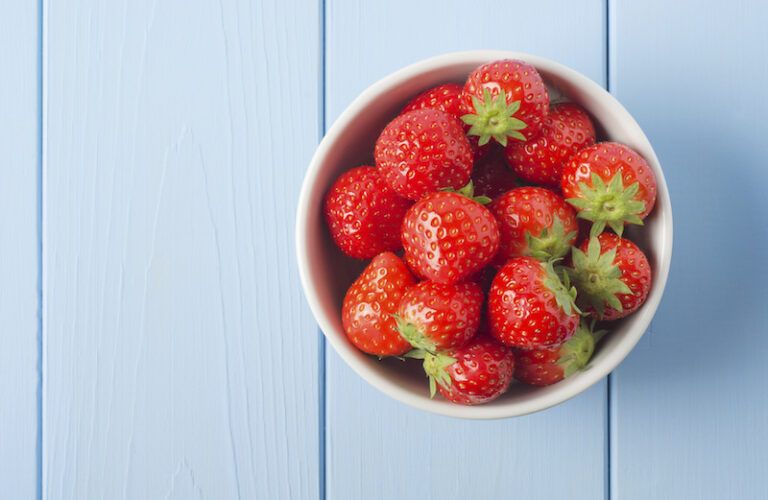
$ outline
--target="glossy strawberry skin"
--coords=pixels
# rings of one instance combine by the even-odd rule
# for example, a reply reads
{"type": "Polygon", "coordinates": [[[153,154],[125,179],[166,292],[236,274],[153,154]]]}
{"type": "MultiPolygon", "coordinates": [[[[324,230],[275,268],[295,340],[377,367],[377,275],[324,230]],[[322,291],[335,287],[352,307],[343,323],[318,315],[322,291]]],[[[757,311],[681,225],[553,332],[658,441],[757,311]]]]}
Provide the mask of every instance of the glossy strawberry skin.
{"type": "Polygon", "coordinates": [[[582,149],[565,164],[561,180],[561,187],[565,198],[583,198],[579,183],[583,183],[588,186],[593,186],[592,173],[597,174],[607,185],[616,173],[620,171],[625,188],[638,181],[639,187],[638,192],[634,198],[644,203],[644,210],[637,215],[642,219],[650,213],[654,206],[657,193],[657,187],[655,175],[645,159],[636,152],[622,144],[611,142],[602,142],[582,149]]]}
{"type": "MultiPolygon", "coordinates": [[[[619,311],[610,307],[606,308],[600,320],[616,320],[627,316],[637,310],[646,300],[652,284],[652,272],[648,259],[639,247],[631,241],[611,233],[605,232],[598,236],[601,246],[601,255],[616,247],[616,256],[613,263],[619,266],[621,273],[621,279],[633,293],[629,294],[617,294],[618,299],[621,303],[623,310],[619,311]]],[[[582,251],[586,252],[589,242],[585,241],[581,246],[582,251]]]]}
{"type": "Polygon", "coordinates": [[[450,352],[450,356],[456,359],[455,363],[446,368],[451,380],[450,386],[446,387],[438,383],[437,389],[445,399],[458,404],[467,405],[475,405],[489,402],[497,398],[507,390],[513,377],[515,362],[515,357],[511,350],[484,335],[475,338],[463,347],[450,352]]]}
{"type": "Polygon", "coordinates": [[[476,196],[486,196],[493,199],[514,188],[518,187],[518,180],[507,163],[502,151],[492,151],[481,159],[476,161],[471,177],[474,185],[474,191],[476,196]]]}
{"type": "Polygon", "coordinates": [[[563,245],[569,246],[574,244],[577,238],[579,229],[575,211],[557,194],[547,189],[532,186],[517,188],[509,191],[499,197],[490,205],[490,209],[499,223],[500,234],[501,238],[500,249],[495,260],[497,264],[502,264],[512,257],[529,255],[531,250],[526,235],[539,236],[545,228],[551,233],[556,216],[562,225],[566,234],[574,233],[564,241],[563,245]]]}
{"type": "Polygon", "coordinates": [[[497,252],[499,244],[499,235],[498,224],[487,208],[473,200],[454,192],[437,192],[426,196],[414,204],[408,211],[404,219],[401,234],[407,263],[420,277],[441,283],[449,284],[464,281],[488,264],[497,252]]]}
{"type": "Polygon", "coordinates": [[[581,149],[595,143],[596,136],[594,127],[586,111],[578,105],[571,103],[554,104],[544,121],[541,135],[532,140],[524,142],[511,141],[505,149],[506,157],[517,176],[528,182],[559,189],[564,164],[581,149]]]}
{"type": "Polygon", "coordinates": [[[416,201],[428,193],[444,188],[461,188],[469,180],[473,162],[473,153],[460,121],[453,116],[435,109],[417,109],[399,115],[386,126],[376,142],[374,154],[377,167],[388,185],[403,197],[416,201]]]}
{"type": "Polygon", "coordinates": [[[529,64],[519,60],[506,59],[494,61],[476,68],[469,76],[463,89],[462,100],[462,113],[471,114],[475,112],[472,97],[482,100],[484,89],[488,89],[492,96],[498,95],[500,90],[504,90],[508,104],[520,100],[520,107],[515,116],[526,123],[527,127],[519,131],[529,140],[535,138],[540,132],[549,109],[549,96],[545,85],[537,70],[529,64]]]}
{"type": "Polygon", "coordinates": [[[375,167],[361,166],[343,173],[335,182],[327,194],[324,203],[324,215],[332,237],[337,246],[348,256],[359,259],[369,259],[382,252],[398,250],[401,246],[400,229],[405,214],[412,202],[396,194],[384,181],[375,167]]]}
{"type": "Polygon", "coordinates": [[[554,294],[544,283],[547,276],[543,264],[532,257],[517,257],[512,259],[496,274],[488,296],[488,313],[492,335],[507,346],[529,349],[557,346],[568,340],[574,333],[579,323],[579,314],[574,310],[568,313],[557,302],[554,294]]]}
{"type": "Polygon", "coordinates": [[[527,350],[520,349],[515,350],[516,362],[514,377],[518,380],[530,385],[541,386],[551,385],[565,379],[564,371],[558,364],[561,358],[560,350],[559,346],[554,348],[550,348],[527,350]]]}
{"type": "Polygon", "coordinates": [[[416,326],[419,330],[433,346],[433,349],[442,350],[461,347],[477,333],[484,297],[479,285],[475,283],[443,284],[427,281],[423,281],[409,288],[401,299],[397,315],[404,321],[416,326]]]}
{"type": "Polygon", "coordinates": [[[401,259],[391,252],[385,252],[376,256],[347,291],[342,305],[342,322],[345,333],[354,346],[367,353],[380,356],[399,356],[410,350],[410,345],[399,333],[393,316],[406,289],[414,284],[416,280],[401,259]]]}
{"type": "Polygon", "coordinates": [[[406,104],[402,111],[404,113],[419,109],[436,109],[444,112],[459,118],[461,114],[460,106],[461,102],[460,96],[462,91],[462,86],[458,84],[448,83],[431,88],[418,95],[406,104]]]}
{"type": "MultiPolygon", "coordinates": [[[[461,102],[462,86],[454,83],[450,83],[437,86],[427,90],[414,98],[406,104],[402,111],[404,113],[418,109],[435,109],[450,114],[458,119],[464,114],[461,110],[461,102]]],[[[478,138],[475,136],[467,136],[473,151],[473,155],[476,160],[485,156],[491,148],[489,144],[482,146],[478,146],[478,138]]],[[[465,132],[469,129],[468,125],[464,127],[465,132]]]]}

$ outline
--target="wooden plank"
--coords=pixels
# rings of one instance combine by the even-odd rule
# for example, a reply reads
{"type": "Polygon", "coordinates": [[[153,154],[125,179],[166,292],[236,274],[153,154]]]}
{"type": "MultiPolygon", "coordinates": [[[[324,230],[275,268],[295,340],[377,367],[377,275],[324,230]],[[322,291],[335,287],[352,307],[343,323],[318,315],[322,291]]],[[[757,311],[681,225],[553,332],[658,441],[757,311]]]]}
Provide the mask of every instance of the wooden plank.
{"type": "Polygon", "coordinates": [[[659,156],[670,187],[675,223],[674,255],[666,293],[651,330],[616,374],[613,499],[768,499],[768,484],[762,479],[768,467],[768,364],[764,361],[768,350],[768,263],[768,233],[764,222],[768,216],[763,188],[768,180],[765,118],[768,113],[768,80],[766,6],[756,1],[731,1],[726,8],[707,8],[694,1],[671,2],[652,0],[645,2],[613,2],[612,31],[611,88],[644,127],[659,156]]]}
{"type": "Polygon", "coordinates": [[[236,498],[318,498],[318,350],[316,326],[302,297],[294,261],[292,230],[298,187],[319,135],[319,7],[302,1],[127,1],[109,5],[97,0],[79,0],[66,3],[46,2],[47,137],[45,143],[45,361],[43,494],[45,498],[236,498]]]}
{"type": "Polygon", "coordinates": [[[37,2],[8,2],[3,5],[0,17],[0,66],[4,74],[0,81],[0,204],[0,321],[0,447],[0,482],[4,498],[36,498],[38,494],[39,384],[39,210],[39,149],[40,115],[39,94],[40,20],[37,2]]]}
{"type": "MultiPolygon", "coordinates": [[[[543,413],[521,418],[490,422],[473,422],[434,416],[400,405],[366,384],[329,348],[327,356],[327,498],[457,498],[596,499],[604,497],[606,461],[606,385],[604,381],[572,401],[543,413]]],[[[330,0],[327,7],[327,87],[328,125],[362,89],[384,75],[414,61],[448,51],[476,48],[492,48],[527,51],[556,59],[574,67],[600,82],[605,80],[605,6],[601,1],[543,2],[520,8],[509,2],[495,1],[468,3],[457,0],[435,3],[401,1],[369,2],[330,0]]]]}

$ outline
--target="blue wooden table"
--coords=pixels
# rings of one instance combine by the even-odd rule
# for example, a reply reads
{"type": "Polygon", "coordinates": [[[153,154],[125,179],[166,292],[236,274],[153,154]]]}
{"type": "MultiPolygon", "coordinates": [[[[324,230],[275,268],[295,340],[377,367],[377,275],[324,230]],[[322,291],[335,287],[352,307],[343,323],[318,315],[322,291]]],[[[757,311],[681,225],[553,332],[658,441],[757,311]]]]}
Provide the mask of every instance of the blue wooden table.
{"type": "Polygon", "coordinates": [[[768,9],[759,1],[574,0],[510,1],[214,0],[5,1],[0,9],[0,486],[2,499],[529,499],[533,500],[768,499],[768,208],[765,191],[768,180],[768,9]],[[500,48],[535,53],[570,65],[607,87],[634,114],[656,148],[669,183],[675,215],[675,249],[668,289],[650,331],[612,377],[559,407],[527,417],[491,422],[463,421],[429,415],[394,402],[362,382],[322,340],[300,290],[293,250],[294,209],[303,172],[323,131],[362,88],[398,67],[438,53],[473,48],[500,48]]]}

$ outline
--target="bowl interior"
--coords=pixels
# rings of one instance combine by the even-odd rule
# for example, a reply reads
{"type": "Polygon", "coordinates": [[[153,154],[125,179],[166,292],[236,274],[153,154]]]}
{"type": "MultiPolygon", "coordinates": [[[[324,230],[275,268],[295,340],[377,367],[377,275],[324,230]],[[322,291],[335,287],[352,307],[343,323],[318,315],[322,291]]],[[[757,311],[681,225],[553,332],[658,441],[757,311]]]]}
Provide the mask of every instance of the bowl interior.
{"type": "Polygon", "coordinates": [[[300,269],[307,297],[320,326],[335,349],[353,369],[375,386],[403,402],[437,413],[470,418],[494,418],[524,414],[557,404],[584,390],[611,371],[626,355],[641,337],[658,305],[666,278],[671,254],[671,213],[665,181],[652,147],[636,122],[617,101],[594,82],[568,68],[551,61],[523,54],[500,52],[472,52],[442,56],[403,69],[378,82],[361,94],[338,119],[319,147],[305,180],[297,218],[297,241],[300,269]],[[654,273],[654,285],[648,300],[641,310],[628,318],[610,325],[611,334],[602,341],[588,369],[552,386],[537,389],[514,382],[507,394],[490,404],[474,407],[463,407],[428,397],[426,380],[418,361],[380,360],[364,354],[348,343],[342,329],[340,311],[345,291],[366,264],[344,256],[333,244],[322,220],[322,198],[335,178],[344,171],[362,164],[373,165],[372,150],[379,133],[411,97],[428,88],[446,82],[463,82],[469,72],[480,64],[501,57],[524,59],[536,66],[551,89],[551,96],[562,96],[583,106],[594,119],[601,140],[613,140],[627,144],[646,158],[655,171],[659,185],[657,205],[643,228],[630,228],[627,235],[648,254],[654,273]]]}

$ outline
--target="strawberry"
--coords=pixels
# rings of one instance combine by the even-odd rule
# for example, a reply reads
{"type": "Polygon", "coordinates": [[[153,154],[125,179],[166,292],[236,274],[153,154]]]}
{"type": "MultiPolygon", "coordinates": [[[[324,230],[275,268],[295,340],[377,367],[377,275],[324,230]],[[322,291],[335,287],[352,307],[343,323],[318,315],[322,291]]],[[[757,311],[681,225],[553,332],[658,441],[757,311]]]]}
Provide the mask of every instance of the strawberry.
{"type": "Polygon", "coordinates": [[[473,188],[471,182],[459,192],[443,191],[429,194],[414,204],[407,212],[402,225],[401,236],[407,263],[420,277],[441,283],[449,284],[463,281],[481,269],[493,259],[499,246],[499,232],[498,225],[492,214],[479,202],[488,203],[488,198],[473,198],[473,188]]]}
{"type": "Polygon", "coordinates": [[[593,326],[582,320],[573,337],[560,346],[552,348],[525,350],[516,350],[516,363],[514,377],[518,380],[530,385],[545,386],[556,383],[583,369],[591,359],[596,344],[606,332],[602,331],[593,332],[593,326]]]}
{"type": "Polygon", "coordinates": [[[464,344],[477,333],[484,297],[479,285],[475,283],[449,284],[442,284],[429,281],[424,281],[409,288],[401,298],[396,319],[399,332],[414,348],[432,352],[459,347],[464,344]]]}
{"type": "Polygon", "coordinates": [[[600,320],[615,320],[626,316],[637,310],[646,300],[652,283],[651,268],[645,255],[633,242],[610,233],[603,233],[581,244],[581,249],[574,247],[572,254],[572,268],[569,273],[574,284],[579,292],[579,303],[589,312],[593,312],[600,320]]]}
{"type": "Polygon", "coordinates": [[[586,111],[572,102],[553,105],[543,123],[541,136],[526,142],[510,142],[505,149],[506,156],[515,173],[525,181],[550,187],[559,188],[564,163],[581,149],[595,143],[595,129],[586,111]]]}
{"type": "Polygon", "coordinates": [[[479,136],[479,145],[485,145],[492,138],[504,147],[508,144],[508,137],[520,141],[532,140],[538,135],[548,113],[549,97],[546,86],[538,72],[534,67],[524,61],[505,59],[482,65],[471,72],[463,88],[462,101],[462,121],[471,126],[468,134],[479,136]]]}
{"type": "Polygon", "coordinates": [[[476,161],[471,177],[474,185],[476,195],[481,196],[485,196],[493,199],[505,192],[518,186],[518,182],[516,177],[509,166],[501,151],[493,151],[481,159],[476,161]]]}
{"type": "Polygon", "coordinates": [[[612,142],[605,142],[589,146],[578,152],[564,167],[561,182],[562,190],[567,200],[577,209],[579,217],[592,222],[591,237],[601,233],[607,225],[621,237],[625,223],[643,225],[643,220],[652,210],[656,199],[657,187],[654,173],[646,161],[637,153],[625,145],[612,142]]]}
{"type": "Polygon", "coordinates": [[[460,109],[462,86],[454,83],[448,83],[431,88],[418,95],[406,104],[402,111],[404,113],[414,110],[421,109],[436,109],[444,112],[459,118],[462,114],[460,109]]]}
{"type": "Polygon", "coordinates": [[[473,164],[473,153],[468,140],[464,134],[461,122],[452,115],[433,109],[417,109],[399,115],[386,126],[377,140],[374,153],[376,164],[385,180],[397,193],[406,198],[416,200],[431,192],[444,188],[460,188],[468,182],[473,164]]]}
{"type": "Polygon", "coordinates": [[[408,352],[411,346],[399,333],[393,316],[406,289],[415,283],[415,279],[401,259],[391,252],[385,252],[376,256],[347,291],[342,305],[342,324],[345,332],[351,343],[364,352],[380,356],[397,356],[408,352]]]}
{"type": "Polygon", "coordinates": [[[452,402],[465,405],[474,405],[490,402],[506,392],[513,378],[515,358],[511,350],[493,340],[485,335],[481,335],[470,341],[467,345],[449,352],[434,355],[424,351],[414,351],[408,356],[424,359],[424,369],[429,378],[431,397],[438,390],[443,397],[452,402]]]}
{"type": "Polygon", "coordinates": [[[551,261],[541,262],[531,257],[517,257],[510,260],[498,273],[494,279],[488,297],[488,314],[492,334],[500,341],[509,346],[528,349],[558,346],[567,340],[573,335],[579,322],[579,309],[575,306],[576,289],[570,286],[567,274],[563,273],[563,282],[558,276],[551,261]]]}
{"type": "Polygon", "coordinates": [[[346,254],[354,258],[363,259],[371,258],[384,251],[393,251],[401,248],[400,227],[405,214],[412,202],[399,196],[386,184],[376,168],[369,166],[360,166],[343,173],[334,183],[325,198],[324,213],[332,237],[337,246],[346,254]]]}
{"type": "Polygon", "coordinates": [[[565,256],[575,242],[578,235],[578,224],[574,210],[559,196],[548,189],[537,187],[520,187],[507,192],[498,198],[490,205],[490,209],[499,223],[501,240],[500,249],[495,260],[500,264],[515,256],[531,256],[543,260],[558,258],[565,256]]]}
{"type": "MultiPolygon", "coordinates": [[[[436,109],[454,116],[460,119],[464,114],[461,110],[461,100],[462,86],[454,83],[448,83],[431,88],[420,94],[407,103],[402,112],[403,113],[417,109],[436,109]]],[[[489,145],[478,146],[478,136],[469,136],[468,139],[472,148],[475,160],[479,159],[485,156],[489,149],[489,145]]],[[[470,127],[465,124],[464,131],[468,132],[470,127]]]]}

